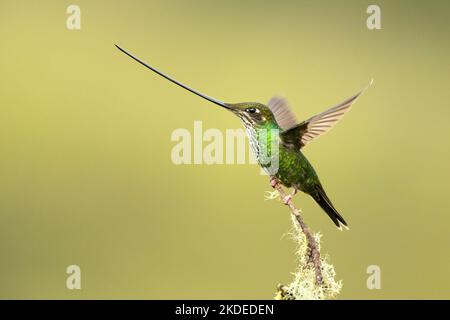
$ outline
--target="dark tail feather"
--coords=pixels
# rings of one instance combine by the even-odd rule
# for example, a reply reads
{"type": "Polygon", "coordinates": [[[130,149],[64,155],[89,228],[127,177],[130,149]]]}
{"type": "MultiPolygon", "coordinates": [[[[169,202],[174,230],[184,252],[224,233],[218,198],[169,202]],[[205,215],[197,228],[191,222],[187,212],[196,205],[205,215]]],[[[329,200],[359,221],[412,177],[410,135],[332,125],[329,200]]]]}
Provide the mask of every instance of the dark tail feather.
{"type": "Polygon", "coordinates": [[[328,215],[339,229],[341,229],[341,225],[347,227],[347,224],[344,219],[338,212],[333,205],[330,200],[321,186],[318,186],[317,191],[317,192],[313,197],[314,199],[320,206],[328,215]]]}

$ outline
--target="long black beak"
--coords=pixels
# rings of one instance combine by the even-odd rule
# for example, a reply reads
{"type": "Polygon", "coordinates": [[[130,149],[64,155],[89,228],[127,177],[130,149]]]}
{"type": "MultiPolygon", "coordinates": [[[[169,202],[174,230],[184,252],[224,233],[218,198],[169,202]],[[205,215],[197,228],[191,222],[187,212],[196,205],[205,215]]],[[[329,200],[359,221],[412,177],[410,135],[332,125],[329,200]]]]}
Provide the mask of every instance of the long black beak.
{"type": "Polygon", "coordinates": [[[153,67],[149,65],[135,56],[123,49],[117,45],[115,45],[118,49],[133,59],[146,67],[156,73],[168,80],[185,89],[211,102],[223,107],[227,109],[231,108],[225,103],[221,101],[201,93],[189,87],[174,79],[153,67]]]}

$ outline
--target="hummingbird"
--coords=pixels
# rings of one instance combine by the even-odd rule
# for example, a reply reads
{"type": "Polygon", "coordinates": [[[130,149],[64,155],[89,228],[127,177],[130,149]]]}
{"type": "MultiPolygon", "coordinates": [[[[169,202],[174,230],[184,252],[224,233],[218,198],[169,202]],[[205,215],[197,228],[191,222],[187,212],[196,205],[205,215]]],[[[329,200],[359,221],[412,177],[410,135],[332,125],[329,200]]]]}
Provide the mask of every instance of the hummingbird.
{"type": "Polygon", "coordinates": [[[303,122],[298,122],[286,99],[276,96],[269,100],[267,104],[255,102],[227,103],[204,94],[176,80],[143,61],[119,46],[115,45],[119,50],[136,61],[164,78],[190,92],[235,114],[243,123],[253,152],[258,162],[268,173],[272,177],[271,181],[272,185],[279,182],[286,187],[294,190],[283,199],[284,204],[289,204],[292,198],[299,190],[311,196],[341,231],[343,226],[348,229],[348,224],[332,203],[325,191],[314,168],[302,152],[303,148],[311,142],[329,131],[350,109],[352,105],[365,90],[372,84],[373,80],[363,89],[348,99],[325,111],[313,116],[303,122]],[[267,158],[273,159],[275,156],[279,162],[274,171],[267,158]],[[277,151],[267,151],[272,144],[276,141],[278,146],[277,151]],[[266,150],[268,154],[264,156],[262,150],[266,150]]]}

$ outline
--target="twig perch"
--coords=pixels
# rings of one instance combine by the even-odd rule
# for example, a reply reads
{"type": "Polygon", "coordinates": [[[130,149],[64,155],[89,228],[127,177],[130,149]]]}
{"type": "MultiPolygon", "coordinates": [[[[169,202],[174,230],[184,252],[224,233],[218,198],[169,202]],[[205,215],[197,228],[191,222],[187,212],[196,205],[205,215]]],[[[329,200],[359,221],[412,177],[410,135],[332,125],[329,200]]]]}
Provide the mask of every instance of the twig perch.
{"type": "MultiPolygon", "coordinates": [[[[292,201],[285,203],[290,209],[293,216],[296,222],[306,237],[308,245],[308,263],[313,263],[315,271],[315,276],[316,284],[320,287],[323,283],[323,279],[321,267],[320,252],[317,243],[314,238],[308,227],[305,223],[303,219],[300,214],[300,210],[295,207],[292,201]]],[[[283,200],[287,195],[284,190],[282,186],[276,178],[272,177],[271,179],[273,187],[278,193],[283,200]]]]}
{"type": "MultiPolygon", "coordinates": [[[[294,274],[294,280],[288,285],[279,285],[275,299],[283,300],[304,299],[333,299],[338,295],[342,287],[342,282],[335,280],[335,274],[334,266],[328,262],[328,256],[323,256],[319,253],[321,248],[320,243],[321,234],[314,233],[308,228],[300,214],[300,210],[296,208],[292,201],[285,201],[285,204],[289,207],[295,231],[293,237],[298,246],[296,251],[299,261],[299,265],[297,270],[294,274]]],[[[269,195],[268,199],[276,198],[275,193],[282,199],[286,199],[287,194],[280,183],[276,178],[271,177],[271,184],[275,191],[269,195]]]]}

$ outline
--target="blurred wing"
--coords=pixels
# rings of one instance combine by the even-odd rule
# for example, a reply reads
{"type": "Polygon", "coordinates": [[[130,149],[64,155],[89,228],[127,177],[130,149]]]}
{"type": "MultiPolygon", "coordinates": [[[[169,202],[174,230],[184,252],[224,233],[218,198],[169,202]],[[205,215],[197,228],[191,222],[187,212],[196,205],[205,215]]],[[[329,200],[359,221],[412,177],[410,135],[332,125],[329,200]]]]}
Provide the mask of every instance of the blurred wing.
{"type": "Polygon", "coordinates": [[[288,103],[286,99],[278,96],[273,96],[268,103],[268,106],[272,113],[273,113],[278,124],[282,130],[286,130],[293,127],[298,124],[298,123],[294,114],[291,110],[288,103]]]}
{"type": "Polygon", "coordinates": [[[342,119],[345,113],[349,111],[352,105],[368,86],[349,99],[317,115],[316,115],[292,128],[281,133],[281,137],[284,144],[292,148],[299,149],[303,147],[313,140],[330,131],[337,122],[342,119]]]}

